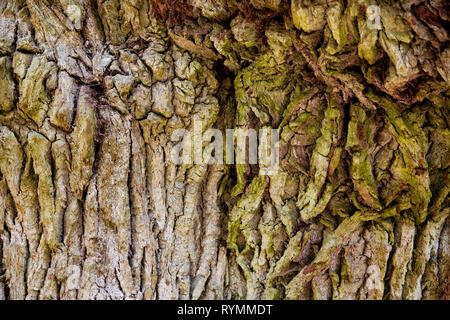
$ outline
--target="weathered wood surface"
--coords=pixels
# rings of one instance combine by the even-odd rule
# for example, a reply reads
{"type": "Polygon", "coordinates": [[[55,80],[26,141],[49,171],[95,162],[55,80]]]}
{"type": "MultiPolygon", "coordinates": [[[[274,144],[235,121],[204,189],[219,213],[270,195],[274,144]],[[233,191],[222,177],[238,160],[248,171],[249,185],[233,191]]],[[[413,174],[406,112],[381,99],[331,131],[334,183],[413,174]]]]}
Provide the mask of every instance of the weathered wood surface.
{"type": "Polygon", "coordinates": [[[57,0],[0,0],[0,299],[448,299],[450,295],[449,203],[450,131],[450,65],[448,0],[342,0],[330,1],[282,0],[57,0]],[[281,168],[274,176],[260,175],[258,165],[176,165],[167,160],[177,142],[170,139],[175,129],[192,127],[195,120],[202,120],[206,128],[279,128],[281,168]]]}

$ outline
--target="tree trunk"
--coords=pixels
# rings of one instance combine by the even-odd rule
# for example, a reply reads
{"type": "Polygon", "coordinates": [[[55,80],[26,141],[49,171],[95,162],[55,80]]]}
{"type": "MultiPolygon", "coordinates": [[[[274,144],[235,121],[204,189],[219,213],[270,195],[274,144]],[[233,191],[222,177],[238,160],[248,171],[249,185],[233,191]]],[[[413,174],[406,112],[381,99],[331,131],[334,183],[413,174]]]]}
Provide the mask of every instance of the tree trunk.
{"type": "Polygon", "coordinates": [[[449,199],[450,137],[450,65],[448,0],[337,0],[333,1],[281,0],[0,0],[0,299],[448,299],[450,295],[449,199]],[[278,171],[263,175],[261,164],[175,163],[169,160],[180,141],[173,138],[176,129],[191,129],[201,120],[203,133],[208,129],[277,129],[280,137],[278,171]]]}

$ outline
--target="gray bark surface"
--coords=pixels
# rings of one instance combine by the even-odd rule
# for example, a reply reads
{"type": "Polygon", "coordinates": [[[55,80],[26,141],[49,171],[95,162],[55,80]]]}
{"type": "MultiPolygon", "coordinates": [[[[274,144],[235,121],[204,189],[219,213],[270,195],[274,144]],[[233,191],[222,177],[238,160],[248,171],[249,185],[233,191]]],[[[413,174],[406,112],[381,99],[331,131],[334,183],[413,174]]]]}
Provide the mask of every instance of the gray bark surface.
{"type": "Polygon", "coordinates": [[[0,300],[47,299],[450,299],[449,197],[450,139],[450,65],[448,0],[355,0],[317,1],[295,0],[0,0],[0,300]],[[280,135],[280,170],[272,175],[261,175],[259,165],[175,164],[168,160],[178,143],[171,136],[179,128],[193,130],[194,122],[201,120],[205,130],[277,128],[280,135]]]}

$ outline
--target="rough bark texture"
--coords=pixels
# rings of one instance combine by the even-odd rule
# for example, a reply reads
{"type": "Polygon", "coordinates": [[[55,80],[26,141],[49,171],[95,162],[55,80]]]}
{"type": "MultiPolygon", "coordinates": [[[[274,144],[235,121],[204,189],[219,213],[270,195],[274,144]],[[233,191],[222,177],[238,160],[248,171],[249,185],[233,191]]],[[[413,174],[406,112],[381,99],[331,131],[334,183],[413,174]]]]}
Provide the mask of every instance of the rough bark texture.
{"type": "Polygon", "coordinates": [[[333,1],[279,0],[0,0],[0,299],[448,299],[450,295],[449,199],[450,135],[450,65],[448,0],[337,0],[333,1]],[[194,120],[203,120],[203,128],[278,128],[280,136],[281,170],[270,176],[261,175],[258,165],[176,165],[167,160],[177,142],[170,138],[177,128],[192,128],[194,120]],[[370,10],[379,10],[379,22],[370,10]]]}

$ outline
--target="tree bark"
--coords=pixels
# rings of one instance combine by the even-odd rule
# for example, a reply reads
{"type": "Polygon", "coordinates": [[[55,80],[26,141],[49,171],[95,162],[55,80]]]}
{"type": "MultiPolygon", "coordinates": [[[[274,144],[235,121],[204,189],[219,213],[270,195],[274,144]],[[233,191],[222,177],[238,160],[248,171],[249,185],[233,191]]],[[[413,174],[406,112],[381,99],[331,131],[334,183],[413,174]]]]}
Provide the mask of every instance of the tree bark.
{"type": "Polygon", "coordinates": [[[326,1],[288,0],[58,0],[0,0],[0,299],[448,299],[450,295],[449,199],[450,137],[450,65],[448,0],[344,0],[326,1]],[[168,160],[179,142],[172,138],[176,129],[193,129],[195,121],[202,121],[203,129],[277,129],[280,137],[280,169],[269,176],[261,173],[259,164],[176,164],[168,160]]]}

